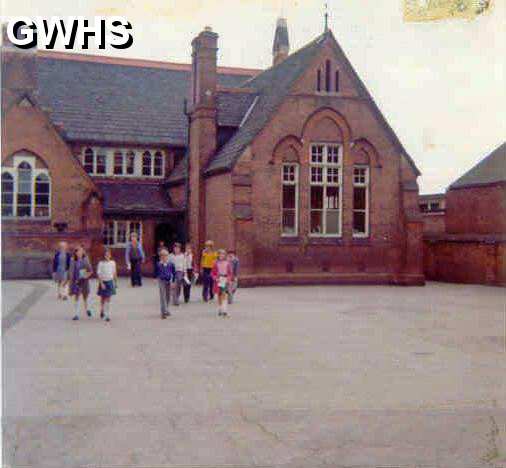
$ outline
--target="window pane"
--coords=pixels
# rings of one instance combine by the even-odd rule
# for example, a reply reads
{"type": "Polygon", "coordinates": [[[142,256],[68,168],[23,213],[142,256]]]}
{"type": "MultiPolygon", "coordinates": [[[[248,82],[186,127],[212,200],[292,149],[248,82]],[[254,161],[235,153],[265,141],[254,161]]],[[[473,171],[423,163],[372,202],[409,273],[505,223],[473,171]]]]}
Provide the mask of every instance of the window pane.
{"type": "Polygon", "coordinates": [[[116,243],[121,244],[123,244],[127,242],[127,223],[123,221],[118,221],[117,224],[117,230],[116,243]]]}
{"type": "Polygon", "coordinates": [[[164,162],[163,155],[159,152],[158,151],[155,155],[154,166],[154,175],[157,176],[162,176],[163,174],[163,160],[164,162]]]}
{"type": "Polygon", "coordinates": [[[322,183],[323,181],[323,167],[311,167],[311,183],[322,183]]]}
{"type": "Polygon", "coordinates": [[[4,172],[2,175],[2,216],[13,216],[13,209],[14,193],[13,195],[14,186],[13,177],[8,173],[4,172]]]}
{"type": "Polygon", "coordinates": [[[129,225],[129,237],[133,232],[137,233],[137,236],[140,242],[142,240],[141,237],[141,223],[139,222],[130,222],[129,225]]]}
{"type": "Polygon", "coordinates": [[[17,200],[18,205],[31,205],[31,194],[24,194],[18,193],[17,200]]]}
{"type": "Polygon", "coordinates": [[[283,168],[283,181],[286,182],[295,182],[295,179],[296,167],[292,165],[284,165],[283,168]]]}
{"type": "Polygon", "coordinates": [[[106,155],[102,153],[98,153],[96,157],[96,173],[99,174],[106,174],[106,155]]]}
{"type": "Polygon", "coordinates": [[[94,154],[92,149],[89,148],[85,150],[84,157],[84,168],[87,173],[93,173],[94,154]]]}
{"type": "Polygon", "coordinates": [[[338,184],[339,182],[339,168],[329,167],[327,169],[327,183],[338,184]]]}
{"type": "Polygon", "coordinates": [[[31,216],[31,205],[23,205],[18,202],[17,209],[17,216],[20,217],[27,217],[31,216]]]}
{"type": "Polygon", "coordinates": [[[14,198],[12,193],[7,193],[3,192],[2,195],[2,204],[12,204],[13,202],[13,198],[14,198]]]}
{"type": "Polygon", "coordinates": [[[326,234],[337,234],[339,231],[339,210],[328,210],[326,213],[326,234]]]}
{"type": "Polygon", "coordinates": [[[367,232],[366,231],[366,216],[365,212],[355,211],[354,210],[353,217],[353,232],[358,234],[367,232]]]}
{"type": "Polygon", "coordinates": [[[4,205],[2,202],[2,216],[13,216],[13,208],[12,204],[4,205]]]}
{"type": "Polygon", "coordinates": [[[296,201],[296,189],[295,185],[284,185],[283,188],[283,209],[295,209],[296,201]]]}
{"type": "Polygon", "coordinates": [[[323,218],[323,212],[321,211],[311,211],[310,219],[311,223],[311,233],[315,234],[319,234],[323,233],[323,226],[322,222],[323,218]]]}
{"type": "Polygon", "coordinates": [[[126,156],[126,172],[129,176],[134,174],[135,164],[135,154],[132,152],[128,152],[126,156]]]}
{"type": "Polygon", "coordinates": [[[339,207],[339,188],[337,187],[327,187],[326,190],[326,194],[325,207],[329,209],[338,209],[339,207]]]}
{"type": "Polygon", "coordinates": [[[311,209],[322,209],[323,207],[323,189],[325,188],[318,186],[314,187],[311,187],[311,209]]]}
{"type": "Polygon", "coordinates": [[[333,145],[333,146],[329,145],[327,148],[327,162],[330,164],[338,164],[339,162],[339,146],[337,146],[333,145]]]}
{"type": "Polygon", "coordinates": [[[49,204],[49,195],[47,194],[40,194],[42,195],[37,194],[35,198],[36,200],[36,205],[44,205],[48,206],[49,204]]]}
{"type": "Polygon", "coordinates": [[[323,161],[323,145],[312,145],[311,150],[311,162],[314,163],[322,163],[323,161]]]}
{"type": "Polygon", "coordinates": [[[354,187],[354,200],[353,205],[354,209],[366,210],[366,188],[364,187],[354,187]]]}
{"type": "Polygon", "coordinates": [[[103,237],[103,241],[104,245],[113,245],[114,243],[114,222],[108,222],[104,224],[103,237]]]}
{"type": "Polygon", "coordinates": [[[142,166],[142,175],[145,176],[150,176],[151,174],[151,156],[150,152],[146,151],[143,155],[142,166]]]}
{"type": "Polygon", "coordinates": [[[122,175],[123,173],[123,154],[120,152],[116,152],[114,155],[114,174],[117,175],[122,175]]]}
{"type": "Polygon", "coordinates": [[[295,210],[283,210],[282,223],[282,232],[285,234],[295,234],[296,231],[295,226],[295,221],[296,217],[295,214],[295,210]]]}

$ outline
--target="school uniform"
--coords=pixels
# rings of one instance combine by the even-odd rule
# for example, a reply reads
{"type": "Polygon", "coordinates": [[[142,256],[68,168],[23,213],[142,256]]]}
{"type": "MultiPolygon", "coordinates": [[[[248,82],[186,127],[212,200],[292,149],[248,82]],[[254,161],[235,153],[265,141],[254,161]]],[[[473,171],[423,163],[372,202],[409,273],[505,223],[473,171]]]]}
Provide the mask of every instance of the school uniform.
{"type": "Polygon", "coordinates": [[[194,273],[193,258],[193,254],[189,254],[185,253],[185,263],[186,277],[183,282],[183,294],[185,303],[188,303],[190,299],[191,289],[194,273]]]}
{"type": "Polygon", "coordinates": [[[174,254],[170,255],[169,260],[174,266],[175,275],[173,293],[173,304],[177,306],[179,305],[179,300],[184,279],[185,274],[186,262],[185,255],[182,253],[176,255],[174,254]]]}
{"type": "Polygon", "coordinates": [[[170,315],[170,311],[171,285],[175,279],[175,268],[173,263],[169,261],[168,263],[159,262],[157,270],[158,274],[158,280],[160,299],[160,305],[161,317],[164,318],[170,315]]]}
{"type": "Polygon", "coordinates": [[[93,272],[91,265],[87,257],[85,256],[80,259],[71,259],[69,267],[70,295],[78,297],[81,296],[85,299],[87,299],[89,295],[89,277],[86,277],[93,272]]]}
{"type": "Polygon", "coordinates": [[[53,274],[55,281],[63,282],[68,280],[68,271],[70,266],[71,256],[70,252],[65,252],[57,251],[54,256],[53,261],[53,274]]]}
{"type": "Polygon", "coordinates": [[[103,260],[98,263],[97,270],[97,275],[99,282],[97,294],[102,297],[108,298],[116,294],[116,287],[115,282],[116,274],[116,264],[114,260],[103,260]],[[104,285],[101,287],[100,281],[104,285]]]}
{"type": "Polygon", "coordinates": [[[145,255],[141,244],[138,242],[135,248],[130,241],[127,245],[125,252],[125,259],[126,263],[130,265],[130,271],[131,283],[132,287],[138,286],[142,286],[142,275],[141,266],[145,259],[145,255]]]}

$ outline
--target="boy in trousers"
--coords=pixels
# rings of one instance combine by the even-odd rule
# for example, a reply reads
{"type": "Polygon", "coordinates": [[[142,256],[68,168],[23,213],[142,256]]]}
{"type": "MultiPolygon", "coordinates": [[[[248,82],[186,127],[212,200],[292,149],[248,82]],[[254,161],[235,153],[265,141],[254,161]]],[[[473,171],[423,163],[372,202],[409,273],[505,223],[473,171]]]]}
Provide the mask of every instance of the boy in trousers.
{"type": "Polygon", "coordinates": [[[205,242],[205,247],[202,253],[200,265],[202,272],[201,274],[203,287],[202,292],[203,301],[207,303],[210,298],[211,300],[214,298],[214,294],[213,279],[211,273],[214,265],[217,259],[217,252],[213,248],[214,243],[210,240],[205,242]]]}
{"type": "Polygon", "coordinates": [[[239,260],[234,251],[229,251],[227,257],[232,269],[232,279],[228,293],[228,304],[232,304],[234,300],[234,295],[237,290],[238,286],[239,261],[239,260]]]}
{"type": "Polygon", "coordinates": [[[160,252],[160,260],[157,271],[160,297],[160,302],[161,318],[164,319],[171,315],[169,310],[169,306],[171,297],[171,285],[174,283],[176,275],[174,264],[169,259],[169,253],[167,249],[162,249],[160,252]]]}
{"type": "Polygon", "coordinates": [[[141,266],[145,259],[145,255],[141,244],[139,241],[137,233],[133,232],[130,237],[130,241],[127,245],[125,252],[125,260],[127,267],[130,272],[131,279],[131,283],[132,287],[142,286],[142,277],[141,266]]]}

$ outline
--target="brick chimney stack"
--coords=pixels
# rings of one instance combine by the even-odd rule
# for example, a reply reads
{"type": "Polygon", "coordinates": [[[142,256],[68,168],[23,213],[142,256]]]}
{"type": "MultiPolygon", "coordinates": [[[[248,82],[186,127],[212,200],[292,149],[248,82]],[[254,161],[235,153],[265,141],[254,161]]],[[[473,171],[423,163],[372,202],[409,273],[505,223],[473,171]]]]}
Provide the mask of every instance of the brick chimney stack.
{"type": "Polygon", "coordinates": [[[205,242],[206,230],[206,182],[203,176],[203,172],[207,166],[209,160],[215,153],[217,146],[217,106],[216,102],[217,80],[217,44],[218,36],[210,27],[206,27],[192,42],[192,74],[190,95],[191,95],[189,146],[189,181],[190,185],[189,202],[189,236],[194,248],[200,250],[205,242]]]}
{"type": "Polygon", "coordinates": [[[276,28],[274,41],[273,46],[273,66],[277,65],[283,61],[288,57],[290,48],[289,43],[289,38],[288,31],[287,22],[286,18],[278,18],[276,28]]]}

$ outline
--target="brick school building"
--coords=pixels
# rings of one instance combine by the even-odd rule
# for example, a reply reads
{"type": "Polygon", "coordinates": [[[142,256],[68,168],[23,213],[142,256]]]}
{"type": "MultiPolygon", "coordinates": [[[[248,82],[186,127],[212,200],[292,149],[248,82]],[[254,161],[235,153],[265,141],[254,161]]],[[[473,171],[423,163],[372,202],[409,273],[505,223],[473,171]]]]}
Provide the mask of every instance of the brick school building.
{"type": "Polygon", "coordinates": [[[340,46],[332,31],[326,31],[298,51],[290,53],[286,20],[279,19],[274,36],[273,65],[267,71],[224,67],[217,65],[218,35],[207,27],[192,41],[190,65],[32,50],[20,50],[5,42],[2,51],[2,225],[4,276],[25,276],[47,274],[47,260],[59,240],[67,240],[73,245],[83,242],[95,262],[104,246],[110,246],[122,269],[125,244],[131,232],[139,233],[148,257],[154,256],[158,242],[189,241],[199,250],[207,238],[215,241],[216,246],[235,250],[240,259],[243,285],[333,283],[362,283],[423,284],[423,223],[418,204],[418,170],[340,46]]]}

